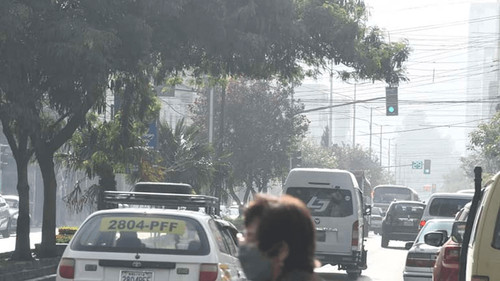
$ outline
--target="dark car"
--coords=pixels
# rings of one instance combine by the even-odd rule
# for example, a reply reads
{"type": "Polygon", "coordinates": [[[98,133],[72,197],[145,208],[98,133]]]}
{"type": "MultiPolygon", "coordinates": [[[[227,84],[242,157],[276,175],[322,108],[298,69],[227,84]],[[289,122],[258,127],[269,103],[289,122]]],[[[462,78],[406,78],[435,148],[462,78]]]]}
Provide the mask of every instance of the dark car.
{"type": "Polygon", "coordinates": [[[413,241],[417,237],[419,230],[419,223],[425,207],[424,203],[413,201],[395,201],[390,204],[382,222],[382,232],[381,247],[387,247],[390,240],[409,241],[413,241]]]}

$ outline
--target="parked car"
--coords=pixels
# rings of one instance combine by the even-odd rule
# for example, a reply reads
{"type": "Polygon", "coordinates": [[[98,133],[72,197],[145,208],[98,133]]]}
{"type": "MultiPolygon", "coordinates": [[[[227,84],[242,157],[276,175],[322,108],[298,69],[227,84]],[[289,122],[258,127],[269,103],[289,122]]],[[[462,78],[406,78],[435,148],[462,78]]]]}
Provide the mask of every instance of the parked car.
{"type": "Polygon", "coordinates": [[[9,210],[9,206],[6,201],[2,195],[0,195],[0,232],[3,237],[6,238],[10,237],[11,229],[11,216],[9,210]]]}
{"type": "Polygon", "coordinates": [[[418,234],[419,230],[419,223],[426,205],[423,203],[415,201],[395,201],[390,204],[383,220],[382,219],[381,244],[382,247],[387,247],[390,241],[391,240],[410,241],[414,241],[418,234]]]}
{"type": "Polygon", "coordinates": [[[430,196],[420,222],[420,227],[423,227],[428,220],[433,219],[440,219],[455,218],[456,214],[469,202],[472,200],[473,194],[471,193],[435,193],[430,196]]]}
{"type": "Polygon", "coordinates": [[[11,233],[15,233],[17,228],[17,223],[19,212],[19,197],[15,195],[5,195],[3,196],[9,207],[9,211],[11,219],[10,229],[11,233]]]}
{"type": "MultiPolygon", "coordinates": [[[[459,260],[461,248],[462,235],[453,234],[453,230],[450,237],[442,246],[438,244],[437,246],[441,246],[441,247],[438,253],[433,271],[433,281],[458,281],[459,267],[459,260]]],[[[471,204],[469,201],[459,212],[456,216],[455,222],[466,222],[470,208],[471,204]]],[[[444,240],[444,237],[440,238],[437,238],[436,241],[444,240]]]]}
{"type": "Polygon", "coordinates": [[[382,209],[378,207],[374,207],[371,209],[370,222],[370,230],[371,230],[376,234],[377,234],[381,233],[383,216],[384,215],[382,209]]]}
{"type": "MultiPolygon", "coordinates": [[[[82,224],[69,243],[62,255],[57,272],[56,280],[185,280],[191,281],[206,280],[216,281],[227,280],[246,280],[237,257],[236,228],[232,224],[208,213],[186,210],[185,209],[141,208],[123,208],[98,211],[90,215],[82,224]]],[[[136,198],[132,195],[126,198],[123,192],[116,192],[114,204],[128,199],[140,201],[127,203],[131,205],[144,205],[145,195],[136,198]]],[[[188,204],[198,204],[203,196],[197,195],[177,195],[172,198],[185,198],[188,204]]],[[[166,194],[155,194],[149,201],[159,206],[163,197],[173,197],[166,194]]]]}
{"type": "Polygon", "coordinates": [[[426,234],[437,231],[442,231],[444,238],[441,244],[445,241],[451,232],[454,220],[452,219],[433,219],[428,221],[420,231],[415,241],[406,243],[405,248],[409,249],[408,252],[403,275],[404,281],[432,281],[432,274],[435,261],[439,247],[430,245],[425,243],[426,234]]]}

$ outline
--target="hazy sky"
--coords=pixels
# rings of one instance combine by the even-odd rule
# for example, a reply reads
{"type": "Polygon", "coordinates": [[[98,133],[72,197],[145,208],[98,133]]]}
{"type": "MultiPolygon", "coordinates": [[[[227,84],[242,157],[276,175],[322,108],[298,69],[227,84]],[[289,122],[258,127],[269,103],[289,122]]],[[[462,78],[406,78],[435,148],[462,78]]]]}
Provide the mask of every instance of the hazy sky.
{"type": "MultiPolygon", "coordinates": [[[[477,19],[485,24],[498,24],[498,10],[494,18],[469,19],[470,3],[494,3],[495,1],[426,0],[422,1],[392,0],[367,0],[365,2],[370,12],[369,25],[376,25],[386,31],[386,39],[393,42],[407,39],[412,50],[407,66],[409,81],[399,84],[399,116],[385,116],[385,101],[381,101],[358,104],[356,108],[355,143],[369,147],[370,129],[370,110],[372,114],[372,148],[375,153],[381,153],[383,163],[389,163],[388,158],[398,153],[394,145],[397,138],[404,138],[411,135],[414,145],[408,145],[414,148],[412,152],[407,151],[402,164],[408,164],[413,159],[429,159],[435,155],[426,155],[427,147],[436,145],[435,134],[431,134],[426,128],[437,127],[440,135],[449,140],[447,148],[453,152],[446,156],[441,156],[443,173],[432,175],[441,179],[446,169],[459,164],[457,159],[464,154],[467,141],[466,130],[470,130],[466,117],[465,103],[452,103],[448,101],[466,101],[467,80],[470,76],[469,54],[474,50],[469,43],[469,24],[477,19]],[[379,144],[381,126],[383,130],[382,139],[382,151],[379,144]],[[403,125],[403,120],[413,120],[409,123],[403,125]]],[[[358,81],[354,87],[354,81],[347,83],[335,81],[333,86],[334,102],[341,103],[352,100],[355,94],[357,100],[385,96],[385,83],[372,83],[368,81],[358,81]]],[[[325,77],[316,81],[306,81],[306,83],[319,84],[321,89],[315,93],[302,94],[307,109],[327,104],[330,88],[329,79],[325,77]]],[[[316,131],[315,139],[325,125],[329,111],[325,110],[310,115],[311,131],[316,131]]],[[[478,34],[479,47],[489,44],[498,44],[498,34],[478,34]]],[[[354,119],[351,106],[343,113],[346,119],[354,119]]],[[[345,135],[345,139],[350,145],[353,139],[352,131],[345,135]]]]}

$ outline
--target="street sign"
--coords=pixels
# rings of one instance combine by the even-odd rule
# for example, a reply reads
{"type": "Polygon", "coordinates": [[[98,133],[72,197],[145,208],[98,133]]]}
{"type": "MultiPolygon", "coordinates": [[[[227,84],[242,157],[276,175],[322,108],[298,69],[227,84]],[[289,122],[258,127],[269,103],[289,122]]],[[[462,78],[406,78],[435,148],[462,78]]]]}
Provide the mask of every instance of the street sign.
{"type": "Polygon", "coordinates": [[[423,162],[421,161],[412,161],[412,169],[422,169],[423,167],[423,162]]]}

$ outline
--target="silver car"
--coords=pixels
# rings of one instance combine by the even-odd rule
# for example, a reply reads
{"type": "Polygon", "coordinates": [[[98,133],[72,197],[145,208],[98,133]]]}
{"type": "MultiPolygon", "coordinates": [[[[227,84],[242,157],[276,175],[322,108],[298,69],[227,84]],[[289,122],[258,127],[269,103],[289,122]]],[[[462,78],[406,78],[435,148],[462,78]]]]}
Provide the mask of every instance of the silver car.
{"type": "Polygon", "coordinates": [[[436,247],[426,244],[424,240],[425,234],[437,231],[445,231],[446,233],[445,237],[448,237],[451,232],[454,219],[431,219],[423,226],[414,242],[408,242],[405,247],[409,249],[403,274],[404,281],[431,281],[432,277],[433,269],[438,252],[441,247],[436,247]]]}

